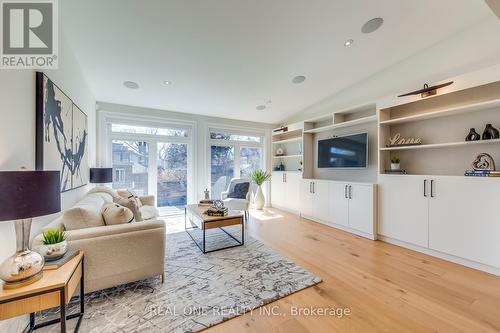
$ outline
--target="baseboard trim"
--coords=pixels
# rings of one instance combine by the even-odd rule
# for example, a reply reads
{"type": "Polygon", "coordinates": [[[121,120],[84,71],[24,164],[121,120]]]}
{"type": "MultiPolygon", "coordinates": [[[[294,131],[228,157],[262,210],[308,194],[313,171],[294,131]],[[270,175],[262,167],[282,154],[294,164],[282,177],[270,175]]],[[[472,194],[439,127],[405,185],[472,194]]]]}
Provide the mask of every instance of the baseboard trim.
{"type": "Polygon", "coordinates": [[[331,227],[344,231],[363,237],[372,240],[377,240],[377,239],[376,235],[371,234],[367,233],[341,225],[340,225],[330,222],[323,221],[313,217],[305,215],[299,215],[303,218],[331,227]]]}
{"type": "Polygon", "coordinates": [[[458,264],[464,266],[471,268],[489,273],[500,277],[500,268],[494,267],[459,257],[451,255],[434,250],[409,243],[388,237],[380,235],[378,235],[378,240],[384,241],[384,242],[399,246],[435,257],[458,264]]]}
{"type": "Polygon", "coordinates": [[[289,213],[295,214],[300,216],[300,212],[292,209],[286,208],[288,207],[284,207],[277,205],[272,204],[274,205],[271,206],[267,208],[274,208],[282,210],[289,213]]]}

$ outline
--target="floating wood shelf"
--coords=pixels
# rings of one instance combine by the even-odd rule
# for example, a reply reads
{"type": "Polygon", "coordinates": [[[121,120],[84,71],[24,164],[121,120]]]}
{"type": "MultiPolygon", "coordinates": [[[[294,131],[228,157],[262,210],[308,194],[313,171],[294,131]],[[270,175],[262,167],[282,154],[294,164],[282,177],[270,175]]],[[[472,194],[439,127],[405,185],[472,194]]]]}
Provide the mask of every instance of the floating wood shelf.
{"type": "Polygon", "coordinates": [[[465,142],[467,141],[455,142],[444,143],[428,144],[416,145],[410,146],[392,147],[388,147],[380,148],[380,151],[386,151],[405,150],[428,149],[432,149],[452,147],[467,146],[472,145],[491,144],[500,143],[500,139],[494,139],[490,140],[486,140],[472,141],[465,142]]]}
{"type": "Polygon", "coordinates": [[[500,107],[500,99],[496,99],[494,100],[478,103],[468,104],[463,106],[448,108],[436,111],[429,112],[398,118],[382,121],[379,123],[382,125],[392,125],[422,120],[435,118],[461,114],[471,112],[475,112],[487,109],[496,107],[500,107]]]}

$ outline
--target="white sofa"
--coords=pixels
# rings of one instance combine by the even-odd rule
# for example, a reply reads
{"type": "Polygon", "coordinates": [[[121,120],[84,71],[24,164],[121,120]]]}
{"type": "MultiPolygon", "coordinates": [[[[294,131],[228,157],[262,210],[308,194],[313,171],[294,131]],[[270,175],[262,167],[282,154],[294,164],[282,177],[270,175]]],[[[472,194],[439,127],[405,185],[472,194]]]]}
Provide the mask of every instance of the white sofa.
{"type": "MultiPolygon", "coordinates": [[[[155,276],[164,277],[165,263],[165,253],[166,233],[164,221],[156,218],[149,220],[106,226],[103,219],[101,225],[66,231],[67,239],[70,248],[77,248],[84,251],[85,287],[86,293],[111,287],[155,276]]],[[[91,191],[82,198],[74,207],[79,207],[91,212],[100,214],[102,205],[113,202],[113,196],[109,193],[91,191]]],[[[64,214],[58,218],[43,228],[43,229],[63,227],[66,222],[64,214]]],[[[32,248],[36,250],[42,243],[43,237],[41,233],[33,239],[32,248]]]]}

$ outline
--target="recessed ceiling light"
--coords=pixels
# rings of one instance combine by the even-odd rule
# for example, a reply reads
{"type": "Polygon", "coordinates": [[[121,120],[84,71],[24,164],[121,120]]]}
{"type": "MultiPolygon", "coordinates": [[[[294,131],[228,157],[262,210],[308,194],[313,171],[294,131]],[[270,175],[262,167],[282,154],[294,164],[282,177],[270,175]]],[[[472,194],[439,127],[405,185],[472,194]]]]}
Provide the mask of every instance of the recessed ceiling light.
{"type": "Polygon", "coordinates": [[[124,81],[123,84],[126,87],[132,89],[138,89],[139,87],[138,83],[131,81],[124,81]]]}
{"type": "Polygon", "coordinates": [[[293,83],[298,84],[299,84],[305,81],[306,79],[306,77],[304,76],[295,76],[292,80],[293,83]]]}
{"type": "Polygon", "coordinates": [[[162,82],[164,83],[164,85],[168,85],[172,84],[172,82],[167,80],[167,81],[162,82]]]}
{"type": "Polygon", "coordinates": [[[378,18],[374,18],[366,22],[362,27],[361,31],[366,34],[371,33],[375,31],[381,27],[384,22],[383,18],[377,17],[378,18]]]}
{"type": "Polygon", "coordinates": [[[346,47],[350,47],[354,42],[354,40],[353,39],[349,39],[345,41],[344,46],[346,47]]]}
{"type": "Polygon", "coordinates": [[[260,111],[261,111],[267,108],[266,107],[265,105],[259,105],[255,108],[260,111]]]}

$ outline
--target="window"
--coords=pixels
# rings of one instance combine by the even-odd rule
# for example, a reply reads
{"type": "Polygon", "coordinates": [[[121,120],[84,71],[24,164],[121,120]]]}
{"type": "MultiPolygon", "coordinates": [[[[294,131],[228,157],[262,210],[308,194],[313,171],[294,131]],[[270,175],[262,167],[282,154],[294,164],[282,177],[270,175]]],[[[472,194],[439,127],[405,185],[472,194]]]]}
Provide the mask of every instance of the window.
{"type": "Polygon", "coordinates": [[[261,168],[262,160],[262,148],[258,147],[240,147],[240,173],[241,177],[251,178],[249,177],[252,172],[261,168]]]}
{"type": "Polygon", "coordinates": [[[130,189],[136,192],[140,196],[148,194],[148,177],[149,155],[149,146],[147,142],[141,141],[112,140],[112,155],[113,157],[112,166],[115,171],[115,178],[113,184],[113,189],[130,189]]]}
{"type": "Polygon", "coordinates": [[[188,130],[176,128],[165,128],[151,127],[131,125],[115,124],[111,124],[111,132],[126,133],[139,134],[156,135],[161,136],[184,137],[188,137],[188,130]]]}
{"type": "Polygon", "coordinates": [[[125,181],[125,170],[123,169],[113,169],[114,171],[114,178],[113,182],[120,183],[124,183],[125,181]]]}
{"type": "Polygon", "coordinates": [[[221,192],[226,191],[231,180],[234,176],[234,162],[235,158],[234,153],[234,147],[230,146],[221,146],[211,145],[211,197],[214,199],[221,199],[221,192]]]}
{"type": "Polygon", "coordinates": [[[158,207],[175,206],[183,206],[187,204],[188,165],[188,161],[187,144],[169,143],[159,142],[157,148],[157,203],[158,207]]]}
{"type": "Polygon", "coordinates": [[[263,135],[256,133],[249,133],[234,131],[228,131],[217,129],[212,129],[209,131],[210,147],[210,169],[211,178],[210,182],[211,190],[211,198],[216,199],[221,199],[221,192],[226,191],[232,178],[249,178],[252,171],[263,168],[263,135]]]}

